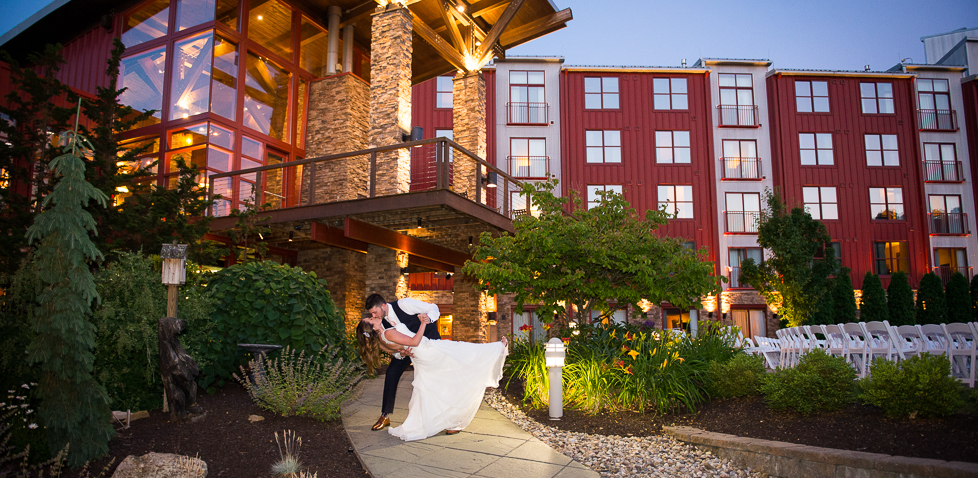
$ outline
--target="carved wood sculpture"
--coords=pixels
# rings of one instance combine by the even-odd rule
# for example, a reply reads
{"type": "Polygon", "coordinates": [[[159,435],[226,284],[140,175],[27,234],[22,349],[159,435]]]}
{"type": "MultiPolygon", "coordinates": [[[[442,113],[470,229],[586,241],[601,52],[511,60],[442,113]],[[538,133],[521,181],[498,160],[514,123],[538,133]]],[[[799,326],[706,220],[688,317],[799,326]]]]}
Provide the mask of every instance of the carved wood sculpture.
{"type": "Polygon", "coordinates": [[[172,421],[177,422],[188,420],[202,413],[202,409],[196,405],[196,386],[195,379],[199,372],[198,366],[194,359],[190,357],[182,346],[178,337],[186,328],[185,321],[172,317],[164,317],[159,320],[158,329],[160,364],[160,368],[167,401],[172,421]]]}

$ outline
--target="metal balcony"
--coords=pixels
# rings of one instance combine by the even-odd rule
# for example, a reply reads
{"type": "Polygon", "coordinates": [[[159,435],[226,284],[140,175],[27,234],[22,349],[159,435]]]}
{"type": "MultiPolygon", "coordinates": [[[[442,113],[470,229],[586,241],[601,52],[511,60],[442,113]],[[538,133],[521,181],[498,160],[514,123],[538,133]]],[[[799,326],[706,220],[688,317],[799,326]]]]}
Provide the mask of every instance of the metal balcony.
{"type": "Polygon", "coordinates": [[[958,129],[955,110],[922,109],[918,110],[919,129],[922,131],[957,131],[958,129]]]}
{"type": "Polygon", "coordinates": [[[507,125],[548,125],[548,113],[549,107],[547,102],[512,102],[506,104],[507,114],[507,125]]]}
{"type": "Polygon", "coordinates": [[[763,179],[761,161],[759,158],[720,158],[722,173],[722,179],[727,180],[758,180],[763,179]]]}
{"type": "Polygon", "coordinates": [[[925,182],[964,182],[964,178],[963,169],[960,161],[932,161],[923,161],[924,168],[925,182]]]}
{"type": "Polygon", "coordinates": [[[973,276],[973,272],[972,267],[937,266],[932,268],[932,271],[941,279],[942,283],[946,286],[954,272],[960,272],[970,282],[973,276]]]}
{"type": "Polygon", "coordinates": [[[719,126],[724,127],[748,127],[755,128],[760,127],[758,112],[758,107],[755,105],[717,105],[719,116],[719,126]]]}
{"type": "Polygon", "coordinates": [[[970,229],[966,213],[946,213],[940,212],[938,213],[929,213],[928,215],[931,226],[931,234],[954,235],[965,235],[970,234],[970,229]]]}
{"type": "Polygon", "coordinates": [[[724,211],[726,227],[726,233],[739,234],[756,234],[758,231],[758,224],[760,217],[760,211],[724,211]]]}
{"type": "Polygon", "coordinates": [[[546,178],[549,174],[549,156],[508,156],[507,160],[509,167],[509,174],[516,178],[546,178]]]}

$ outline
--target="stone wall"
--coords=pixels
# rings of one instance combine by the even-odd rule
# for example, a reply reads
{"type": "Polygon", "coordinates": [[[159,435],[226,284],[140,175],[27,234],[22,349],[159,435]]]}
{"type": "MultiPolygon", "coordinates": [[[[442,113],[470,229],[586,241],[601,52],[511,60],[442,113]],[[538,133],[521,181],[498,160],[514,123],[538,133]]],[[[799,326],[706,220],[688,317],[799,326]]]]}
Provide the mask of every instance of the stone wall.
{"type": "Polygon", "coordinates": [[[374,245],[369,245],[365,266],[366,272],[364,300],[369,294],[380,293],[388,302],[398,299],[396,295],[398,281],[400,277],[400,269],[397,264],[397,252],[391,249],[374,245]]]}
{"type": "MultiPolygon", "coordinates": [[[[380,147],[400,143],[402,133],[411,132],[411,67],[413,50],[412,37],[413,21],[407,8],[395,8],[395,4],[388,4],[388,10],[372,15],[371,75],[369,129],[369,147],[380,147]]],[[[377,155],[377,181],[376,194],[381,196],[408,192],[410,185],[410,149],[399,149],[377,155]]]]}
{"type": "MultiPolygon", "coordinates": [[[[454,297],[453,312],[454,319],[453,326],[455,340],[479,343],[483,343],[488,341],[487,317],[483,295],[476,287],[478,281],[473,277],[457,273],[453,277],[453,293],[454,297]]],[[[456,268],[456,272],[460,269],[456,268]]]]}
{"type": "Polygon", "coordinates": [[[353,330],[363,314],[363,304],[365,297],[366,255],[358,252],[338,248],[324,247],[325,248],[300,251],[297,258],[297,266],[307,271],[315,272],[318,277],[326,281],[333,300],[343,316],[347,331],[353,330]]]}
{"type": "MultiPolygon", "coordinates": [[[[485,159],[487,154],[486,119],[486,87],[484,78],[480,72],[474,72],[461,76],[456,76],[453,82],[453,136],[456,143],[475,154],[480,158],[485,159]]],[[[463,155],[457,153],[454,157],[453,178],[453,190],[459,193],[465,193],[466,197],[475,199],[475,184],[476,163],[463,155]]]]}

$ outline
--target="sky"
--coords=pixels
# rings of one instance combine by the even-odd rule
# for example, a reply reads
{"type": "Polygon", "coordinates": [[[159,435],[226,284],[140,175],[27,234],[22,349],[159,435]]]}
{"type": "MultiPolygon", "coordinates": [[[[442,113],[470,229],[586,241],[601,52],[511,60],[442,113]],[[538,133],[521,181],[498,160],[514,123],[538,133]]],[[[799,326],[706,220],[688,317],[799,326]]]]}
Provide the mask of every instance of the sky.
{"type": "MultiPolygon", "coordinates": [[[[959,29],[978,27],[978,0],[755,0],[737,2],[730,0],[552,0],[560,9],[571,8],[574,18],[566,28],[507,51],[510,56],[528,55],[563,56],[567,65],[679,66],[684,58],[690,66],[699,58],[744,58],[773,60],[773,68],[861,70],[868,64],[874,70],[885,70],[907,57],[918,63],[925,62],[921,37],[959,29]]],[[[0,0],[0,36],[50,2],[45,0],[0,0]]]]}

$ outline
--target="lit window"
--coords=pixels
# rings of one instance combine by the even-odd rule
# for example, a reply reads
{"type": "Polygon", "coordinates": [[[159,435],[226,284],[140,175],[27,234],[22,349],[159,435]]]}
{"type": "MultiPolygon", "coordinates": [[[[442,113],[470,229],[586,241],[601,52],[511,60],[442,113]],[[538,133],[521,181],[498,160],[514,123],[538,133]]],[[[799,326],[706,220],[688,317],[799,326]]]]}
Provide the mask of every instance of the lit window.
{"type": "Polygon", "coordinates": [[[756,140],[722,140],[723,166],[723,179],[761,179],[761,172],[760,161],[757,155],[756,140]]]}
{"type": "Polygon", "coordinates": [[[729,192],[725,193],[726,205],[726,232],[731,233],[757,233],[760,216],[760,193],[739,193],[729,192]]]}
{"type": "Polygon", "coordinates": [[[542,138],[511,138],[510,160],[511,164],[510,174],[519,178],[542,178],[547,176],[547,171],[546,140],[542,138]]]}
{"type": "Polygon", "coordinates": [[[655,131],[656,157],[656,163],[683,163],[688,164],[691,162],[690,141],[690,133],[687,131],[655,131]]]}
{"type": "Polygon", "coordinates": [[[232,120],[236,119],[238,60],[237,45],[217,36],[214,41],[214,53],[211,88],[211,112],[232,120]]]}
{"type": "Polygon", "coordinates": [[[621,163],[621,142],[620,131],[614,130],[607,130],[603,131],[599,130],[593,131],[590,130],[585,132],[586,138],[586,163],[621,163]]]}
{"type": "Polygon", "coordinates": [[[328,36],[326,31],[304,16],[303,15],[301,23],[299,62],[301,68],[312,73],[314,77],[326,76],[326,71],[328,66],[326,63],[328,48],[328,36]]]}
{"type": "Polygon", "coordinates": [[[617,77],[584,77],[585,97],[585,109],[619,109],[619,83],[617,77]]]}
{"type": "Polygon", "coordinates": [[[871,217],[875,220],[904,220],[905,218],[902,197],[902,188],[896,187],[886,187],[882,188],[869,188],[871,211],[871,217]]]}
{"type": "Polygon", "coordinates": [[[874,243],[874,273],[881,275],[889,275],[896,272],[900,272],[909,273],[909,254],[907,241],[896,241],[894,242],[878,242],[874,243]]]}
{"type": "Polygon", "coordinates": [[[513,124],[547,124],[547,104],[545,98],[544,71],[510,71],[510,98],[508,123],[513,124]]]}
{"type": "Polygon", "coordinates": [[[292,11],[287,5],[277,0],[249,0],[248,38],[256,42],[286,60],[291,61],[293,49],[292,38],[292,11]]]}
{"type": "Polygon", "coordinates": [[[243,122],[245,126],[280,140],[290,143],[291,139],[287,133],[289,122],[289,90],[291,73],[269,60],[248,52],[247,58],[246,81],[243,122]]]}
{"type": "Polygon", "coordinates": [[[623,195],[623,189],[621,185],[587,185],[587,201],[586,205],[588,209],[596,206],[601,202],[602,198],[600,192],[613,192],[619,195],[623,195]]]}
{"type": "Polygon", "coordinates": [[[169,0],[156,0],[147,3],[136,11],[125,18],[121,40],[127,48],[164,36],[168,33],[169,19],[169,0]]]}
{"type": "Polygon", "coordinates": [[[838,201],[835,187],[803,187],[803,196],[804,206],[807,212],[816,220],[835,220],[839,219],[838,212],[838,201]]]}
{"type": "Polygon", "coordinates": [[[797,80],[795,84],[796,108],[798,113],[825,112],[829,112],[829,103],[827,82],[823,81],[805,81],[797,80]]]}
{"type": "Polygon", "coordinates": [[[654,109],[659,110],[684,110],[688,109],[688,103],[687,80],[684,78],[653,78],[654,109]]]}
{"type": "Polygon", "coordinates": [[[799,133],[799,142],[801,165],[834,165],[834,160],[832,138],[831,133],[799,133]]]}
{"type": "Polygon", "coordinates": [[[692,185],[658,185],[658,205],[659,209],[665,208],[666,213],[672,215],[676,215],[676,219],[693,219],[693,206],[692,185]]]}
{"type": "Polygon", "coordinates": [[[209,105],[211,63],[213,48],[213,36],[210,31],[175,43],[175,59],[171,78],[170,113],[169,120],[180,119],[206,112],[209,105]]]}
{"type": "Polygon", "coordinates": [[[860,88],[862,107],[862,113],[867,114],[890,114],[894,113],[894,101],[892,84],[888,83],[861,83],[860,88]]]}
{"type": "Polygon", "coordinates": [[[163,89],[166,58],[166,47],[161,47],[125,58],[121,61],[119,77],[121,81],[119,88],[126,88],[120,97],[120,104],[132,107],[135,111],[142,112],[150,110],[155,110],[151,117],[133,126],[137,128],[160,123],[163,100],[163,89]]]}
{"type": "Polygon", "coordinates": [[[449,76],[443,76],[441,77],[437,77],[436,82],[436,108],[453,108],[453,78],[449,76]]]}

